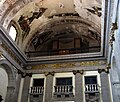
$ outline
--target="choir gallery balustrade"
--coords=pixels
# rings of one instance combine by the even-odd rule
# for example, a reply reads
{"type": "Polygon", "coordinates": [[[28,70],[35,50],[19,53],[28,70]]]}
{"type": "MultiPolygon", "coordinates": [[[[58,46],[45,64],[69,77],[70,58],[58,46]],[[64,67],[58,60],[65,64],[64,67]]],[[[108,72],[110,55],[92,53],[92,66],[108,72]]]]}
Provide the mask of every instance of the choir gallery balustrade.
{"type": "Polygon", "coordinates": [[[100,50],[100,46],[93,46],[91,47],[77,48],[61,49],[51,50],[37,51],[32,51],[26,52],[24,53],[28,56],[26,57],[32,57],[45,56],[59,55],[73,54],[83,53],[94,52],[99,52],[100,50]]]}
{"type": "Polygon", "coordinates": [[[30,87],[29,91],[30,97],[30,102],[43,102],[43,98],[44,88],[43,86],[32,86],[34,87],[30,87]]]}
{"type": "Polygon", "coordinates": [[[100,102],[100,86],[99,88],[98,84],[86,84],[85,87],[85,96],[86,102],[100,102]]]}
{"type": "Polygon", "coordinates": [[[99,89],[98,84],[86,84],[85,87],[85,93],[88,93],[99,92],[99,89]]]}
{"type": "Polygon", "coordinates": [[[34,86],[36,87],[31,87],[30,90],[30,94],[37,95],[37,94],[41,94],[42,95],[44,91],[44,87],[42,86],[37,87],[39,86],[34,86]]]}
{"type": "Polygon", "coordinates": [[[58,86],[54,86],[55,91],[54,94],[55,96],[60,97],[73,97],[73,86],[71,85],[56,85],[58,86]]]}

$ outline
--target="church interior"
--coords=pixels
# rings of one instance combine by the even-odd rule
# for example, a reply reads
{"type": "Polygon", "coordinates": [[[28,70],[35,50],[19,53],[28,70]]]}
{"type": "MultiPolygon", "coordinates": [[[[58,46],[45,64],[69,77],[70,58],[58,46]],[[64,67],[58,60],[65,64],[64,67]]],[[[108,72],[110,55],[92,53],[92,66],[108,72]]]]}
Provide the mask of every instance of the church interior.
{"type": "Polygon", "coordinates": [[[0,102],[120,102],[120,34],[120,0],[53,0],[0,0],[0,102]]]}

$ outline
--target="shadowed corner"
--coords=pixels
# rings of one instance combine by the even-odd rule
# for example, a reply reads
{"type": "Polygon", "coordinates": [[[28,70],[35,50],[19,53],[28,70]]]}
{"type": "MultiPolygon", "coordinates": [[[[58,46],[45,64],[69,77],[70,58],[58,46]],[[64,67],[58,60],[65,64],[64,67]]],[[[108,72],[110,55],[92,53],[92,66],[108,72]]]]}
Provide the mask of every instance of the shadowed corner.
{"type": "Polygon", "coordinates": [[[3,101],[1,94],[0,96],[0,102],[2,102],[2,99],[3,101]]]}

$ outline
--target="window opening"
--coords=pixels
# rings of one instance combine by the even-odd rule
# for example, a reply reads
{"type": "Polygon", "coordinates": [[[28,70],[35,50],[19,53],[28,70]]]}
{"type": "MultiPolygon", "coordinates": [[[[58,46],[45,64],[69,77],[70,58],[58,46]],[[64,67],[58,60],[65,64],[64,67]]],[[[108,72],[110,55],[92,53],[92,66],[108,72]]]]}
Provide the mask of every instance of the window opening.
{"type": "Polygon", "coordinates": [[[72,85],[72,78],[71,77],[69,78],[56,78],[56,85],[72,85]]]}
{"type": "Polygon", "coordinates": [[[11,26],[10,29],[9,34],[11,38],[15,41],[17,33],[17,32],[14,26],[11,26]]]}
{"type": "Polygon", "coordinates": [[[97,84],[97,76],[85,76],[85,84],[97,84]]]}
{"type": "Polygon", "coordinates": [[[44,79],[34,79],[33,82],[33,86],[44,86],[44,79]]]}

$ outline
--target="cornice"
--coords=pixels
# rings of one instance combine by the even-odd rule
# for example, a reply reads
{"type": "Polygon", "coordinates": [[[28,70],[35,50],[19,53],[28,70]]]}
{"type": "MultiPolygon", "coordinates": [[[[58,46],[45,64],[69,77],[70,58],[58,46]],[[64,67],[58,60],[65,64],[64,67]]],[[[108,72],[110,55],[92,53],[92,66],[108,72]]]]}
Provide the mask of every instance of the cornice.
{"type": "MultiPolygon", "coordinates": [[[[48,63],[61,62],[76,61],[91,60],[106,59],[107,55],[106,53],[108,52],[106,51],[107,45],[109,43],[105,43],[108,41],[107,36],[107,30],[105,28],[107,27],[106,22],[107,24],[109,19],[106,16],[104,19],[104,23],[103,21],[104,24],[102,28],[103,30],[102,34],[103,33],[101,36],[102,36],[101,41],[101,50],[100,52],[92,53],[77,54],[65,55],[48,56],[44,56],[31,58],[28,58],[17,46],[8,35],[7,33],[8,33],[2,26],[1,24],[0,27],[0,34],[1,32],[0,37],[2,42],[6,45],[7,45],[7,49],[9,49],[13,52],[11,53],[14,53],[16,57],[17,56],[20,61],[22,61],[23,65],[26,65],[24,66],[33,64],[48,63]]],[[[104,9],[106,10],[104,15],[109,16],[109,12],[107,15],[107,11],[108,7],[104,9]]]]}
{"type": "Polygon", "coordinates": [[[31,58],[27,58],[26,56],[17,46],[8,35],[6,30],[1,26],[0,27],[0,34],[1,32],[0,36],[3,49],[8,53],[9,53],[10,56],[13,57],[14,60],[18,60],[16,61],[19,62],[23,63],[24,66],[25,64],[25,66],[30,64],[41,63],[54,63],[54,61],[56,62],[71,61],[80,61],[84,59],[84,60],[88,59],[86,60],[92,60],[102,58],[104,59],[103,53],[102,52],[90,53],[78,54],[64,55],[48,56],[44,56],[31,58]]]}
{"type": "Polygon", "coordinates": [[[45,69],[49,69],[47,68],[52,69],[50,68],[55,69],[64,68],[64,69],[68,68],[66,69],[70,68],[81,67],[85,67],[98,66],[106,65],[106,61],[97,61],[93,60],[95,61],[88,61],[74,62],[66,62],[62,63],[48,64],[42,64],[32,65],[31,68],[32,70],[45,69]]]}
{"type": "MultiPolygon", "coordinates": [[[[27,59],[26,55],[21,51],[18,47],[8,35],[8,33],[1,24],[0,26],[0,34],[1,32],[0,37],[1,42],[5,47],[6,45],[6,48],[12,51],[22,62],[23,63],[25,64],[27,59]]],[[[11,53],[11,52],[10,51],[10,53],[11,53]]]]}

